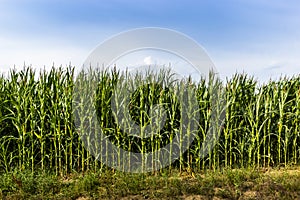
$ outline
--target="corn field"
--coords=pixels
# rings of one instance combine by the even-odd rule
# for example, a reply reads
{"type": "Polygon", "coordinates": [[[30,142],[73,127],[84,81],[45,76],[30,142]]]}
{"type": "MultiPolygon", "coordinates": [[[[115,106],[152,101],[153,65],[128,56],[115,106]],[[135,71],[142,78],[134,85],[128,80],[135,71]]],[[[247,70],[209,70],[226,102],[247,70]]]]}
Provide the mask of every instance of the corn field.
{"type": "MultiPolygon", "coordinates": [[[[44,171],[53,170],[58,176],[75,171],[110,169],[103,164],[103,159],[107,159],[109,155],[96,158],[85,147],[80,137],[86,130],[85,123],[90,123],[89,129],[97,129],[96,125],[89,118],[82,119],[78,127],[74,125],[74,110],[81,112],[91,109],[83,102],[71,103],[79,96],[90,90],[95,91],[93,96],[87,96],[95,105],[97,118],[102,131],[109,140],[117,146],[130,152],[153,152],[172,141],[180,127],[181,118],[180,113],[181,107],[176,94],[171,92],[163,84],[151,82],[138,88],[132,93],[128,105],[130,116],[142,128],[144,124],[150,124],[151,120],[147,111],[151,105],[160,105],[167,110],[166,121],[158,134],[145,138],[141,138],[129,136],[120,127],[111,107],[116,84],[121,81],[128,82],[141,79],[141,76],[129,77],[115,70],[100,70],[93,72],[98,79],[97,85],[78,85],[83,88],[74,90],[74,86],[77,79],[86,79],[84,72],[75,77],[73,67],[67,68],[53,68],[49,71],[42,71],[38,73],[29,67],[19,71],[11,70],[7,77],[1,75],[0,82],[0,137],[0,171],[7,172],[17,169],[21,170],[28,169],[34,171],[38,169],[44,171]]],[[[244,74],[236,74],[222,83],[226,105],[225,121],[220,128],[220,137],[211,152],[204,158],[199,157],[202,144],[207,134],[212,104],[210,91],[206,79],[193,83],[190,79],[179,82],[194,88],[200,115],[197,132],[194,140],[189,149],[182,154],[169,168],[190,169],[196,170],[244,167],[272,167],[281,165],[300,164],[300,76],[295,76],[290,78],[284,77],[277,81],[271,81],[261,86],[255,79],[244,74]]],[[[162,80],[169,81],[172,74],[161,72],[162,80]]],[[[112,155],[123,159],[117,152],[105,152],[112,155]]]]}

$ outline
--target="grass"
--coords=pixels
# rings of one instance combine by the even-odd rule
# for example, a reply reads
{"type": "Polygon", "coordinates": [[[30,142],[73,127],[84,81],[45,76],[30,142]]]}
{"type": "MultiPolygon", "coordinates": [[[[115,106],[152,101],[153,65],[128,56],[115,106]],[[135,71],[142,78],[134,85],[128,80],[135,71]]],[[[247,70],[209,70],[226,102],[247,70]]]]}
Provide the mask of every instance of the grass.
{"type": "Polygon", "coordinates": [[[37,172],[33,173],[29,171],[15,172],[6,173],[0,175],[0,197],[3,199],[146,199],[239,199],[300,199],[300,167],[287,167],[283,169],[260,168],[262,169],[228,169],[220,171],[213,171],[209,170],[204,172],[190,173],[173,170],[172,172],[164,171],[156,175],[150,174],[128,174],[120,172],[104,171],[106,172],[97,172],[73,173],[63,177],[59,177],[52,173],[37,172]]]}

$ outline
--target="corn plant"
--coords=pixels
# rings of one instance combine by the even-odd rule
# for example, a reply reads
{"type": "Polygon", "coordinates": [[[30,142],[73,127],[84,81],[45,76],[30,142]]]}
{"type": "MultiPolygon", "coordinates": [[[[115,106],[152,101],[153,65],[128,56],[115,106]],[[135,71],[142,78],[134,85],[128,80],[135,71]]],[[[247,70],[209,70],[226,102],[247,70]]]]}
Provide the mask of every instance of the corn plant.
{"type": "MultiPolygon", "coordinates": [[[[15,169],[23,170],[27,169],[33,172],[37,169],[45,170],[52,170],[58,175],[63,175],[75,171],[99,170],[110,169],[103,164],[108,162],[110,158],[117,158],[112,165],[124,169],[133,169],[138,166],[133,165],[138,158],[135,153],[155,152],[176,139],[185,127],[187,134],[195,135],[195,139],[188,149],[184,152],[180,141],[171,148],[167,155],[152,156],[153,171],[161,158],[169,160],[169,170],[176,168],[189,171],[210,169],[242,167],[268,167],[282,165],[299,164],[300,152],[300,117],[300,80],[299,76],[281,78],[277,81],[272,80],[260,86],[255,79],[244,74],[236,74],[222,82],[218,82],[216,91],[223,91],[219,93],[214,93],[209,80],[202,79],[197,82],[190,79],[175,80],[169,70],[157,73],[135,74],[106,69],[86,70],[75,75],[73,67],[42,70],[38,73],[30,67],[25,67],[21,71],[11,70],[8,76],[0,76],[0,170],[8,172],[15,169]],[[199,120],[184,123],[181,112],[188,105],[192,104],[191,98],[186,98],[184,104],[181,103],[183,94],[196,96],[197,103],[195,111],[199,113],[199,120]],[[202,146],[211,129],[220,137],[204,158],[200,157],[206,151],[202,146]],[[216,109],[217,116],[224,114],[224,122],[217,122],[213,110],[215,94],[223,105],[222,109],[216,109]],[[111,141],[120,150],[101,152],[108,144],[111,141]],[[119,116],[113,106],[129,111],[123,118],[119,116]],[[181,156],[173,162],[171,158],[177,148],[181,156]],[[120,148],[128,152],[131,158],[126,161],[120,148]],[[129,91],[127,97],[122,91],[122,86],[127,87],[129,91]],[[97,130],[102,130],[103,135],[93,135],[97,130]],[[218,126],[212,127],[210,121],[214,119],[218,126]],[[129,135],[133,131],[137,131],[138,135],[129,135]],[[116,101],[125,97],[128,101],[116,101]],[[164,125],[162,123],[161,116],[165,116],[164,125]],[[150,130],[154,130],[153,134],[147,136],[150,130]],[[187,87],[193,90],[182,90],[187,87]],[[132,120],[136,126],[131,125],[132,120]],[[95,157],[94,152],[99,152],[95,157]]],[[[186,117],[192,118],[192,110],[188,110],[186,117]]],[[[142,164],[150,162],[146,157],[140,167],[145,168],[142,164]]]]}

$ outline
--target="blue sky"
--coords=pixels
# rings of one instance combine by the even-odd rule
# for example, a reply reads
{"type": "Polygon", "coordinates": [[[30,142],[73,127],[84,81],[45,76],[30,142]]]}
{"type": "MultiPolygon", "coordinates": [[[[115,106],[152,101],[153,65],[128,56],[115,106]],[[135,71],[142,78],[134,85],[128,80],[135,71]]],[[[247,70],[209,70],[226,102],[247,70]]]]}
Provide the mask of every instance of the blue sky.
{"type": "Polygon", "coordinates": [[[197,1],[188,0],[182,1],[150,0],[106,0],[100,1],[84,0],[45,1],[33,0],[0,0],[0,70],[4,72],[15,66],[19,70],[24,64],[31,65],[36,68],[45,66],[50,67],[54,62],[56,66],[61,65],[65,66],[70,63],[77,66],[81,66],[85,59],[93,49],[106,39],[120,32],[135,28],[150,27],[159,27],[173,29],[188,35],[204,47],[214,62],[222,78],[229,76],[236,72],[246,72],[264,81],[270,78],[277,78],[282,74],[292,75],[299,73],[300,67],[300,4],[295,0],[288,0],[284,1],[276,0],[269,1],[265,0],[241,0],[197,1]]]}

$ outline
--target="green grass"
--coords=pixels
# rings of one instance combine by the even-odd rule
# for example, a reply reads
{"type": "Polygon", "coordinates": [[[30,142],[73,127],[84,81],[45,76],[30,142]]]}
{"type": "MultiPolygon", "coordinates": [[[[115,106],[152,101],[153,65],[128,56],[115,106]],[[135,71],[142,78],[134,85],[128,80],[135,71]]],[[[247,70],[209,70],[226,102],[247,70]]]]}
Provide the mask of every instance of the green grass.
{"type": "Polygon", "coordinates": [[[236,170],[228,169],[220,171],[213,171],[209,170],[204,172],[191,173],[185,172],[179,173],[179,171],[174,170],[170,173],[167,169],[158,174],[128,174],[120,172],[114,172],[108,171],[100,172],[72,173],[67,176],[62,177],[58,177],[53,173],[47,173],[39,171],[34,173],[28,171],[4,173],[0,175],[0,197],[4,199],[122,199],[120,198],[129,199],[185,199],[183,198],[208,199],[216,198],[223,199],[296,199],[300,198],[300,169],[288,167],[284,169],[238,169],[236,170]]]}

